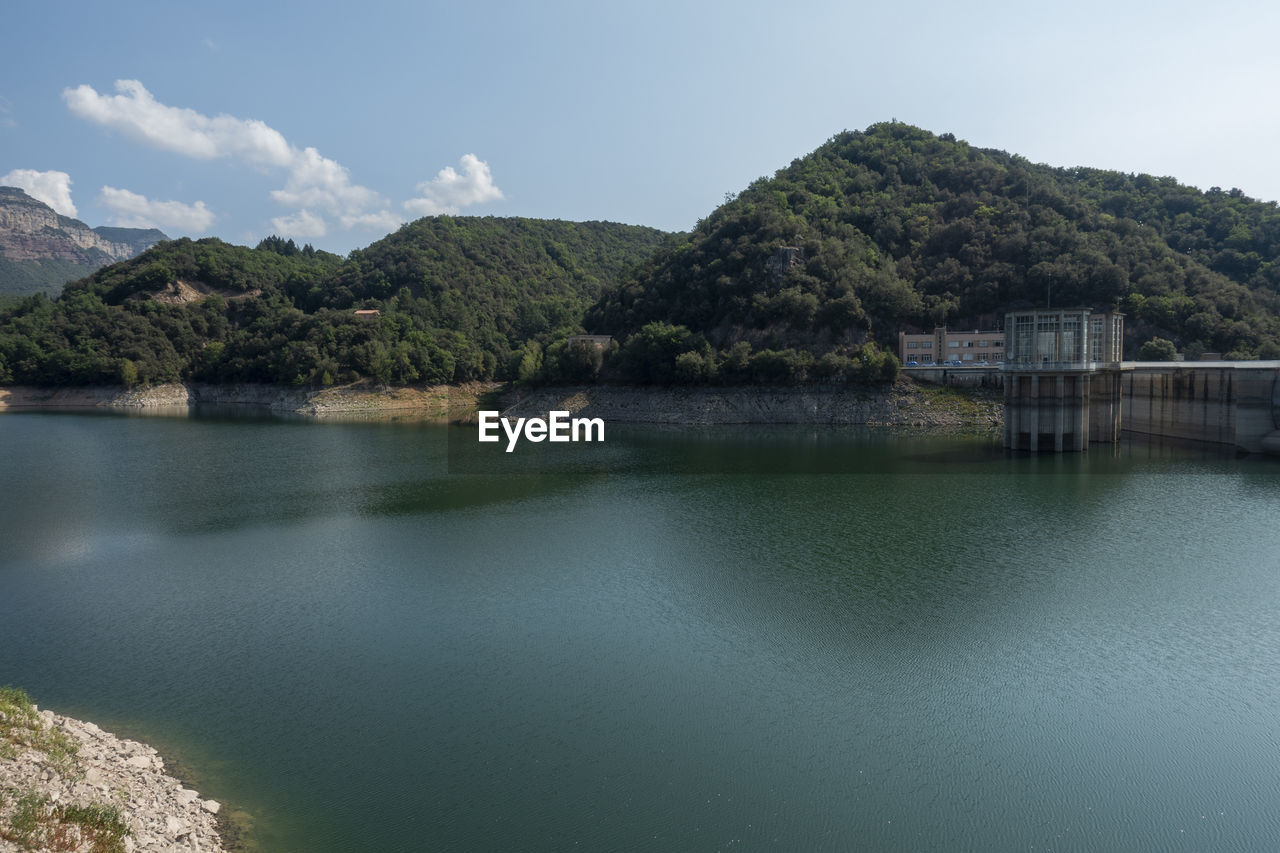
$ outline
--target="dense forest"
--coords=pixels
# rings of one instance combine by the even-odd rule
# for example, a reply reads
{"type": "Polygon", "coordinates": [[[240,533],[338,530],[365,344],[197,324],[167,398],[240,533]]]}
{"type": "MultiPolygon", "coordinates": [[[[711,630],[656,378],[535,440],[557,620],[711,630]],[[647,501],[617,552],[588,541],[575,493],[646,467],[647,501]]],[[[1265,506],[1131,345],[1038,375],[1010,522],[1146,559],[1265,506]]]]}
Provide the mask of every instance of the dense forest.
{"type": "Polygon", "coordinates": [[[683,335],[682,349],[664,361],[686,378],[713,377],[767,352],[769,363],[797,380],[829,373],[853,359],[867,362],[869,345],[891,349],[899,330],[920,331],[939,326],[993,328],[1007,309],[1046,304],[1118,309],[1128,314],[1126,352],[1133,358],[1141,342],[1161,335],[1193,355],[1209,349],[1236,358],[1280,358],[1280,213],[1275,204],[1253,201],[1237,190],[1200,192],[1169,179],[1084,169],[1054,169],[898,123],[885,123],[861,132],[845,132],[770,178],[761,178],[699,222],[691,234],[651,257],[634,280],[621,283],[588,313],[586,326],[627,339],[641,332],[683,335]]]}
{"type": "Polygon", "coordinates": [[[1280,358],[1280,209],[1231,189],[1202,192],[1171,179],[1079,168],[1053,168],[899,123],[842,133],[770,178],[760,178],[681,235],[617,224],[442,216],[422,219],[344,259],[273,237],[251,250],[212,239],[171,241],[67,286],[58,299],[38,297],[0,304],[0,382],[46,384],[150,383],[188,379],[321,385],[361,378],[396,384],[498,379],[695,383],[884,381],[898,371],[891,352],[899,330],[918,331],[938,326],[994,328],[1006,310],[1038,305],[1116,308],[1126,313],[1126,358],[1157,337],[1193,358],[1207,350],[1233,358],[1280,358]],[[604,349],[569,337],[581,331],[613,335],[615,343],[604,349]]]}
{"type": "Polygon", "coordinates": [[[69,285],[55,301],[39,295],[0,305],[0,382],[48,385],[139,384],[186,380],[323,385],[363,378],[394,384],[458,382],[514,376],[529,350],[555,347],[581,329],[582,315],[609,282],[646,257],[665,238],[662,232],[637,226],[516,219],[436,217],[417,221],[345,259],[271,236],[252,250],[213,239],[170,241],[69,285]]]}

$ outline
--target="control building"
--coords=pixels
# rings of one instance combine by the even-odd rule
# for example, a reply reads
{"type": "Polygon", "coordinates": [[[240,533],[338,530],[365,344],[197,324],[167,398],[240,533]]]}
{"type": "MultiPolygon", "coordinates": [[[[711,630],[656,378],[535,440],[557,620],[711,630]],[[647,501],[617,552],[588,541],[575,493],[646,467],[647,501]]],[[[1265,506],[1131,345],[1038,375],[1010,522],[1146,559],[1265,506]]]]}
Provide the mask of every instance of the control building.
{"type": "Polygon", "coordinates": [[[1092,442],[1117,440],[1120,427],[1120,364],[1122,357],[1123,315],[1115,312],[1098,313],[1085,308],[1016,311],[1006,314],[1005,329],[1007,344],[1004,360],[1005,414],[1006,448],[1034,451],[1082,451],[1092,442]]]}
{"type": "Polygon", "coordinates": [[[899,332],[899,359],[905,365],[914,362],[921,365],[957,361],[970,365],[985,363],[992,364],[1004,360],[1005,346],[1005,333],[1001,331],[956,331],[938,326],[932,333],[912,334],[899,332]]]}

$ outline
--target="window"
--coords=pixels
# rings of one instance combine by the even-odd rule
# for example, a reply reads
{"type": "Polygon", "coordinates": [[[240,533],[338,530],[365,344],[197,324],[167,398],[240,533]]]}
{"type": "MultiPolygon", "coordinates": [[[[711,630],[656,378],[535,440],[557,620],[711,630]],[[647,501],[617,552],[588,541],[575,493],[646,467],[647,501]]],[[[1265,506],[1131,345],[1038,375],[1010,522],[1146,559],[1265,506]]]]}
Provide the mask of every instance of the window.
{"type": "Polygon", "coordinates": [[[1034,315],[1028,314],[1020,314],[1014,316],[1015,326],[1014,346],[1009,347],[1009,359],[1019,362],[1031,362],[1035,360],[1034,347],[1034,315]]]}

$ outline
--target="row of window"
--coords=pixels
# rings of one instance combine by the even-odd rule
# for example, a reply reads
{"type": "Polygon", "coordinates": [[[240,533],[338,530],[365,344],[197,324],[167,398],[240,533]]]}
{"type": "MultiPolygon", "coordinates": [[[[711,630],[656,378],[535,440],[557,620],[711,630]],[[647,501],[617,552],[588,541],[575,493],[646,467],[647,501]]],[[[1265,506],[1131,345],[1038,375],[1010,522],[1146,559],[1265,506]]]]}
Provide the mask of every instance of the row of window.
{"type": "MultiPolygon", "coordinates": [[[[966,353],[954,360],[969,363],[983,363],[1000,362],[1003,358],[1003,351],[980,351],[976,353],[966,353]]],[[[916,362],[914,356],[908,356],[907,363],[912,364],[919,363],[927,365],[933,364],[932,360],[927,359],[923,362],[916,362]]]]}

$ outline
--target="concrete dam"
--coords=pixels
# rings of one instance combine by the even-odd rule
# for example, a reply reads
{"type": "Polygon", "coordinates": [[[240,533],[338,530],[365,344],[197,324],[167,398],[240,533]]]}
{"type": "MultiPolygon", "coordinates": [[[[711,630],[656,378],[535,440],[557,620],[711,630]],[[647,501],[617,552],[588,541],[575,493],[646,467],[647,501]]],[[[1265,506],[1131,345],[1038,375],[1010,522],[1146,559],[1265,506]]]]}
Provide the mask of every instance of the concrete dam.
{"type": "Polygon", "coordinates": [[[1036,452],[1084,451],[1090,443],[1115,441],[1124,433],[1231,446],[1246,452],[1280,454],[1280,361],[1187,362],[1121,362],[1122,315],[1113,313],[1097,314],[1084,309],[1017,311],[1006,317],[1007,355],[1001,371],[1005,398],[1005,444],[1008,448],[1036,452]]]}

